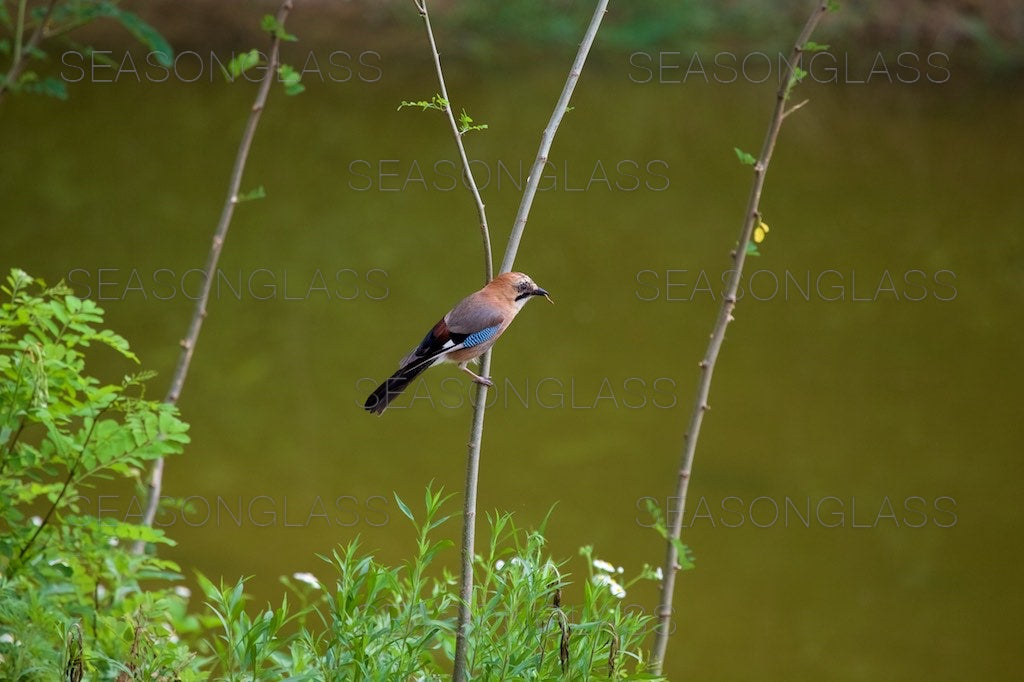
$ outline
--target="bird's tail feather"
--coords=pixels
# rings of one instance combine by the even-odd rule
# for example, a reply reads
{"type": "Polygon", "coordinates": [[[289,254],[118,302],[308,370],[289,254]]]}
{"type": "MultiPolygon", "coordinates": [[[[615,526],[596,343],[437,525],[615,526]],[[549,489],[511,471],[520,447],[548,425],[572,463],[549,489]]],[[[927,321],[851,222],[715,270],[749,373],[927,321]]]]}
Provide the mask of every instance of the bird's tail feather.
{"type": "Polygon", "coordinates": [[[382,383],[367,399],[363,408],[374,414],[381,414],[396,397],[420,374],[434,363],[428,362],[420,362],[402,368],[382,383]]]}

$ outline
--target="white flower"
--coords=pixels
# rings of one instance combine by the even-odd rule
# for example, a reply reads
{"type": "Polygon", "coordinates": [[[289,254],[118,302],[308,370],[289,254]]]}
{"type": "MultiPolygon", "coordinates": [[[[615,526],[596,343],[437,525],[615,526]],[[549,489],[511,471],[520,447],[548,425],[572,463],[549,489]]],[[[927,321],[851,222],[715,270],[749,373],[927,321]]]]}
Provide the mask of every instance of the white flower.
{"type": "Polygon", "coordinates": [[[187,599],[191,597],[191,590],[187,587],[182,585],[174,586],[174,593],[178,596],[182,598],[187,599]]]}
{"type": "Polygon", "coordinates": [[[498,559],[495,563],[495,568],[498,572],[499,571],[503,569],[506,563],[503,559],[498,559]]]}
{"type": "Polygon", "coordinates": [[[655,569],[654,574],[656,579],[660,581],[664,580],[663,572],[662,568],[660,566],[655,569]]]}
{"type": "Polygon", "coordinates": [[[620,567],[617,567],[616,571],[618,574],[622,574],[624,573],[624,569],[622,566],[618,566],[620,567]]]}
{"type": "Polygon", "coordinates": [[[32,524],[33,525],[37,527],[42,525],[42,519],[40,516],[36,515],[31,517],[30,520],[32,524]]]}
{"type": "Polygon", "coordinates": [[[164,628],[168,633],[167,639],[173,644],[176,644],[180,641],[178,636],[170,625],[164,622],[164,628]]]}
{"type": "Polygon", "coordinates": [[[113,547],[117,547],[119,544],[119,538],[115,537],[110,537],[107,541],[108,546],[113,547]]]}
{"type": "Polygon", "coordinates": [[[320,589],[321,585],[319,581],[312,573],[306,572],[295,572],[292,577],[297,580],[305,583],[316,589],[320,589]]]}
{"type": "Polygon", "coordinates": [[[593,582],[598,585],[607,585],[612,595],[619,599],[625,598],[626,594],[625,589],[609,575],[605,574],[597,574],[593,576],[593,582]]]}
{"type": "Polygon", "coordinates": [[[3,633],[5,634],[0,635],[0,643],[13,644],[15,640],[12,634],[8,633],[3,633]]]}
{"type": "Polygon", "coordinates": [[[604,571],[608,573],[615,573],[616,571],[615,567],[611,564],[605,561],[598,559],[594,559],[592,562],[593,566],[598,569],[604,571]]]}

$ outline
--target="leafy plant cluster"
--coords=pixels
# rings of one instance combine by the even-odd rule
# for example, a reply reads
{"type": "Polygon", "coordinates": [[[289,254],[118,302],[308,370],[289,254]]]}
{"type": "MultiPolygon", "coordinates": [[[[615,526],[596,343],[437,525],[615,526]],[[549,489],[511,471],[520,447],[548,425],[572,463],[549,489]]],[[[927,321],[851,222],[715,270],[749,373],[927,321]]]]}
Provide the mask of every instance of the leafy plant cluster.
{"type": "Polygon", "coordinates": [[[144,399],[143,383],[150,373],[127,375],[119,384],[105,384],[85,372],[86,353],[101,346],[136,364],[138,360],[123,337],[101,327],[103,311],[94,302],[78,298],[63,284],[51,287],[14,268],[0,290],[0,496],[0,679],[54,679],[54,672],[82,663],[74,642],[87,641],[90,667],[105,678],[124,671],[179,670],[187,666],[191,654],[173,639],[184,626],[184,601],[167,583],[180,577],[178,568],[172,561],[125,551],[124,546],[138,540],[157,545],[173,544],[161,530],[89,515],[80,508],[81,492],[105,479],[136,479],[149,460],[180,453],[188,441],[187,428],[173,406],[144,399]],[[163,587],[143,587],[154,581],[163,587]]]}
{"type": "MultiPolygon", "coordinates": [[[[175,406],[145,399],[144,384],[152,373],[135,373],[114,384],[104,383],[86,371],[86,356],[109,351],[132,363],[139,362],[124,338],[102,327],[104,310],[60,284],[51,287],[14,268],[0,293],[0,680],[152,680],[434,680],[447,675],[454,653],[458,581],[436,561],[453,543],[435,536],[449,517],[441,512],[448,497],[428,488],[419,520],[400,498],[397,505],[415,528],[417,546],[411,558],[399,566],[387,566],[362,550],[357,539],[321,558],[329,579],[302,572],[281,580],[289,590],[278,606],[252,610],[243,579],[228,585],[197,576],[206,606],[198,613],[189,612],[190,594],[175,562],[129,551],[136,539],[154,546],[174,544],[161,530],[91,515],[79,506],[82,491],[104,480],[141,482],[141,471],[156,457],[180,454],[189,438],[175,406]]],[[[485,552],[477,558],[469,661],[475,679],[651,679],[641,645],[653,628],[653,618],[621,607],[621,596],[635,581],[658,578],[647,565],[631,583],[619,584],[621,571],[593,557],[591,548],[580,550],[588,566],[581,605],[564,605],[561,590],[570,583],[565,562],[556,562],[544,552],[544,532],[518,529],[509,515],[495,514],[485,552]]]]}
{"type": "Polygon", "coordinates": [[[79,50],[99,63],[116,66],[116,62],[90,46],[78,44],[69,36],[72,32],[96,20],[107,19],[117,22],[132,36],[151,51],[158,63],[165,67],[172,65],[173,51],[168,43],[158,31],[134,13],[121,8],[119,0],[49,0],[30,4],[25,0],[0,0],[0,58],[6,58],[10,63],[0,76],[0,92],[7,90],[41,94],[65,100],[68,95],[65,82],[53,76],[44,75],[36,68],[27,68],[31,62],[43,63],[49,55],[41,46],[42,41],[60,38],[68,48],[79,50]]]}
{"type": "MultiPolygon", "coordinates": [[[[436,680],[447,677],[454,656],[458,582],[448,570],[434,567],[439,554],[453,545],[449,539],[434,540],[434,532],[450,518],[440,514],[448,497],[428,487],[421,521],[397,495],[395,502],[416,528],[416,553],[402,565],[390,568],[363,552],[357,539],[320,558],[335,576],[326,582],[308,572],[282,579],[295,596],[296,606],[290,608],[287,600],[250,618],[244,613],[244,581],[228,586],[200,579],[209,604],[221,626],[214,646],[218,673],[228,680],[436,680]]],[[[618,569],[593,557],[591,547],[581,549],[589,570],[582,603],[575,609],[562,603],[562,589],[569,584],[564,562],[558,564],[545,554],[543,532],[518,529],[509,514],[490,515],[490,538],[485,554],[476,556],[469,658],[470,678],[486,680],[663,679],[649,673],[641,645],[653,626],[653,617],[620,607],[626,588],[639,580],[657,578],[648,566],[631,582],[621,586],[613,576],[618,569]]]]}
{"type": "MultiPolygon", "coordinates": [[[[157,63],[164,67],[172,66],[174,54],[171,46],[161,33],[133,12],[123,9],[118,0],[48,0],[30,5],[27,0],[0,0],[0,98],[5,91],[45,95],[63,100],[68,98],[67,84],[62,80],[46,73],[45,64],[50,57],[42,44],[56,42],[66,48],[78,50],[97,64],[114,67],[120,65],[103,51],[74,41],[70,33],[97,20],[108,19],[116,22],[151,52],[157,63]]],[[[225,78],[232,81],[265,61],[260,51],[254,48],[235,56],[223,70],[225,78]]],[[[288,63],[277,67],[277,78],[287,95],[293,96],[305,91],[305,86],[301,82],[301,73],[288,63]]],[[[261,29],[272,37],[285,42],[297,41],[274,16],[267,14],[261,20],[261,29]]],[[[262,197],[253,194],[249,199],[262,197]]]]}

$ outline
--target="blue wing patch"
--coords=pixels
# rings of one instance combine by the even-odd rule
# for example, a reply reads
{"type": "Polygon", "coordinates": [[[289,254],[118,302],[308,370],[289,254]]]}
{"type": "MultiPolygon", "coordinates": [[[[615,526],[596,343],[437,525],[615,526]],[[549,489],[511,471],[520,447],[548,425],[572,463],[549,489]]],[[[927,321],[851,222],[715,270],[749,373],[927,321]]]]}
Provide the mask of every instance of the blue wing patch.
{"type": "Polygon", "coordinates": [[[495,325],[481,330],[467,336],[461,344],[463,348],[470,348],[486,341],[494,336],[500,327],[500,325],[495,325]]]}

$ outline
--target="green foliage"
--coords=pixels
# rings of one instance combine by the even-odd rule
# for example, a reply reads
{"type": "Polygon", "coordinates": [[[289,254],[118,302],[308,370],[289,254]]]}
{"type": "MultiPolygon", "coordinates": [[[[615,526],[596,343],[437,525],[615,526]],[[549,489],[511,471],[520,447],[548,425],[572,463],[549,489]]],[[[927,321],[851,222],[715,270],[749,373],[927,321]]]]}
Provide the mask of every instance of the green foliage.
{"type": "Polygon", "coordinates": [[[287,42],[292,42],[297,41],[297,37],[286,32],[284,25],[277,20],[273,15],[268,14],[263,17],[261,24],[261,29],[268,32],[274,37],[287,42]]]}
{"type": "MultiPolygon", "coordinates": [[[[462,42],[478,53],[494,49],[495,40],[506,42],[514,41],[535,45],[554,45],[575,46],[593,11],[593,3],[560,2],[555,4],[541,0],[521,0],[514,2],[484,0],[479,2],[454,3],[447,18],[462,42]]],[[[608,21],[601,31],[602,41],[616,48],[634,50],[659,45],[671,45],[673,49],[691,50],[710,32],[723,27],[735,26],[749,10],[695,0],[653,0],[643,3],[622,3],[615,8],[615,21],[608,21]]]]}
{"type": "Polygon", "coordinates": [[[292,66],[283,63],[278,69],[278,75],[284,87],[286,95],[291,96],[299,94],[305,90],[305,86],[301,84],[301,74],[295,70],[292,66]]]}
{"type": "Polygon", "coordinates": [[[51,97],[55,99],[64,100],[68,99],[68,94],[66,84],[59,79],[49,76],[40,79],[38,75],[32,71],[28,71],[23,74],[19,81],[19,87],[21,91],[33,94],[38,94],[51,97]]]}
{"type": "MultiPolygon", "coordinates": [[[[262,54],[254,48],[235,56],[230,60],[225,71],[225,77],[232,82],[239,76],[260,64],[262,54]]],[[[301,82],[301,74],[288,64],[281,64],[277,70],[278,80],[282,83],[286,95],[293,96],[305,91],[305,87],[301,82]]],[[[283,25],[274,17],[270,15],[264,15],[261,24],[262,29],[269,32],[272,36],[283,41],[296,41],[296,37],[286,32],[283,25]]],[[[239,201],[264,197],[260,188],[243,197],[239,197],[239,201]]]]}
{"type": "MultiPolygon", "coordinates": [[[[31,46],[30,37],[44,20],[47,28],[43,37],[62,36],[102,18],[115,21],[154,55],[158,63],[165,67],[172,66],[173,49],[158,31],[134,13],[121,8],[118,0],[65,0],[55,2],[48,17],[45,3],[37,4],[30,12],[25,12],[25,2],[18,3],[18,14],[13,18],[6,8],[6,3],[0,3],[0,27],[9,31],[13,38],[0,38],[0,53],[10,56],[10,63],[0,67],[3,73],[9,73],[14,64],[46,60],[48,55],[39,45],[31,46]]],[[[67,99],[67,90],[63,81],[51,76],[44,76],[31,68],[25,68],[14,82],[0,81],[0,91],[9,90],[45,95],[59,99],[67,99]]],[[[86,46],[79,49],[86,54],[92,54],[92,47],[86,46]]]]}
{"type": "Polygon", "coordinates": [[[737,147],[734,147],[734,151],[737,157],[742,164],[747,165],[754,165],[757,161],[756,157],[749,153],[742,150],[737,147]]]}
{"type": "Polygon", "coordinates": [[[784,99],[788,100],[794,87],[798,84],[807,76],[808,72],[804,69],[798,66],[794,66],[786,84],[784,95],[784,99]]]}
{"type": "MultiPolygon", "coordinates": [[[[114,0],[98,0],[95,4],[101,8],[102,15],[114,19],[131,35],[154,54],[159,64],[169,68],[172,64],[173,51],[170,45],[157,30],[132,12],[122,10],[114,0]]],[[[80,2],[75,4],[89,4],[80,2]]]]}
{"type": "Polygon", "coordinates": [[[281,679],[276,670],[281,667],[293,668],[291,658],[281,652],[281,645],[293,637],[283,633],[283,628],[296,618],[288,615],[289,608],[286,596],[278,609],[268,609],[251,618],[244,610],[245,595],[243,591],[245,579],[239,580],[233,587],[227,587],[222,583],[217,587],[205,576],[199,574],[198,579],[207,600],[207,606],[212,610],[221,626],[222,633],[213,640],[212,645],[223,678],[230,680],[272,680],[281,679]]]}
{"type": "MultiPolygon", "coordinates": [[[[311,574],[299,573],[283,581],[295,597],[250,616],[245,612],[244,580],[227,587],[199,577],[207,602],[218,618],[220,633],[213,645],[215,664],[211,673],[220,680],[432,680],[447,677],[454,654],[458,580],[446,570],[435,567],[439,556],[453,545],[448,539],[435,539],[436,531],[451,518],[441,512],[448,497],[428,487],[420,521],[405,502],[395,496],[400,511],[412,521],[416,536],[415,553],[403,565],[392,567],[380,563],[354,540],[321,558],[335,576],[324,582],[311,574]]],[[[646,565],[638,577],[622,586],[617,582],[620,570],[594,558],[590,547],[580,550],[587,563],[582,603],[574,608],[562,602],[562,589],[569,584],[564,562],[557,563],[545,554],[543,534],[518,530],[508,514],[489,515],[490,536],[485,553],[476,557],[469,659],[472,679],[660,679],[650,674],[640,645],[655,625],[652,618],[621,607],[624,590],[639,580],[656,580],[656,573],[646,565]]]]}
{"type": "MultiPolygon", "coordinates": [[[[404,100],[400,103],[398,110],[408,107],[417,107],[424,111],[430,110],[445,111],[449,109],[450,105],[449,101],[436,93],[431,100],[408,101],[404,100]]],[[[473,118],[463,109],[456,120],[460,135],[472,131],[476,131],[488,129],[488,124],[474,124],[473,118]]]]}
{"type": "MultiPolygon", "coordinates": [[[[685,545],[677,538],[671,538],[668,530],[663,512],[653,499],[648,498],[646,501],[647,512],[651,515],[653,522],[651,525],[660,536],[667,541],[671,540],[676,550],[677,560],[680,570],[690,570],[695,568],[695,562],[693,554],[689,547],[685,545]]],[[[680,509],[679,514],[683,513],[680,509]]]]}
{"type": "Polygon", "coordinates": [[[258,50],[254,48],[234,56],[228,63],[226,77],[232,81],[250,69],[258,65],[260,61],[260,54],[258,50]]]}
{"type": "MultiPolygon", "coordinates": [[[[119,5],[119,0],[64,0],[55,4],[49,23],[51,35],[62,35],[94,21],[98,19],[110,19],[118,23],[130,34],[150,51],[154,53],[160,64],[166,67],[172,66],[173,51],[170,45],[157,30],[132,12],[122,9],[119,5]]],[[[33,19],[41,21],[43,12],[41,6],[33,19]]]]}
{"type": "Polygon", "coordinates": [[[262,199],[265,198],[266,194],[265,189],[263,185],[260,185],[250,191],[239,194],[236,199],[236,203],[241,203],[246,201],[262,199]]]}
{"type": "Polygon", "coordinates": [[[132,363],[139,362],[124,338],[101,327],[104,311],[91,301],[77,298],[64,284],[51,287],[14,268],[3,285],[0,309],[0,679],[56,679],[65,663],[66,634],[77,628],[85,643],[88,666],[99,679],[111,679],[124,670],[183,676],[192,659],[186,648],[168,640],[184,611],[183,598],[164,585],[179,578],[177,565],[150,555],[136,556],[124,548],[137,540],[157,544],[172,544],[162,531],[87,514],[80,508],[81,492],[103,478],[136,479],[149,460],[182,452],[188,429],[172,406],[143,399],[145,374],[128,375],[118,384],[105,384],[85,372],[86,355],[104,347],[132,363]]]}
{"type": "Polygon", "coordinates": [[[397,110],[407,107],[419,107],[424,111],[431,109],[441,111],[446,111],[449,105],[449,101],[438,94],[435,94],[431,100],[407,101],[403,100],[397,110]]]}
{"type": "Polygon", "coordinates": [[[488,129],[488,124],[478,124],[474,125],[473,120],[463,108],[458,120],[459,133],[464,134],[470,131],[476,131],[488,129]]]}

